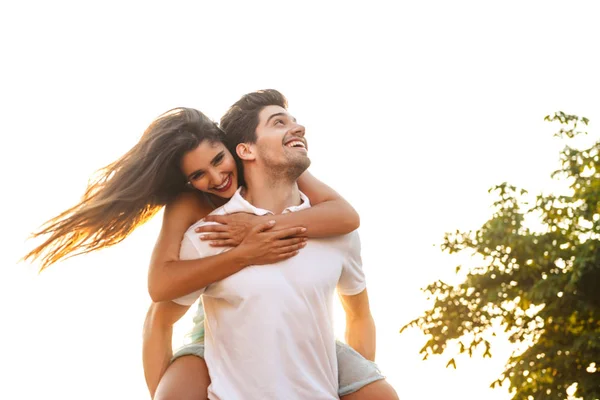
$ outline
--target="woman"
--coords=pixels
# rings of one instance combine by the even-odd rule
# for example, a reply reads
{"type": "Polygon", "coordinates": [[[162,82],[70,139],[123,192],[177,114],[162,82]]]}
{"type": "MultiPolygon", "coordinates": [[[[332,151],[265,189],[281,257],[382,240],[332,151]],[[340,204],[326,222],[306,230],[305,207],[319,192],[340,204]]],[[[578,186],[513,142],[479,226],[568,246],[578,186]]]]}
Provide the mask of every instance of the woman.
{"type": "MultiPolygon", "coordinates": [[[[351,206],[331,189],[306,173],[298,182],[301,190],[309,197],[314,207],[304,211],[269,217],[276,225],[270,224],[259,217],[233,216],[223,221],[226,225],[207,235],[207,239],[216,239],[215,245],[237,246],[230,251],[200,260],[178,261],[179,244],[188,227],[228,200],[238,188],[238,170],[232,155],[223,144],[223,133],[217,125],[197,110],[178,107],[160,116],[147,128],[139,142],[120,159],[101,170],[97,178],[90,183],[80,203],[47,222],[34,236],[49,235],[46,241],[26,255],[25,259],[40,259],[43,269],[64,258],[100,249],[118,243],[165,206],[163,225],[153,255],[149,273],[149,292],[155,302],[175,299],[229,276],[245,266],[273,263],[293,256],[304,246],[304,235],[314,237],[344,234],[358,228],[358,216],[351,206]]],[[[344,351],[344,361],[339,366],[342,395],[382,378],[374,366],[355,353],[344,351]],[[356,378],[356,365],[364,366],[366,361],[370,370],[356,378]],[[342,379],[346,371],[352,372],[350,380],[342,379]]],[[[146,374],[149,388],[153,395],[164,370],[189,375],[191,379],[198,379],[197,371],[206,367],[201,358],[188,355],[177,359],[168,366],[145,362],[145,368],[161,370],[159,374],[146,374]],[[196,367],[177,368],[179,363],[196,367]]],[[[160,396],[206,398],[207,381],[202,393],[184,393],[188,388],[166,384],[160,396]]],[[[153,358],[144,353],[145,361],[153,358]]]]}

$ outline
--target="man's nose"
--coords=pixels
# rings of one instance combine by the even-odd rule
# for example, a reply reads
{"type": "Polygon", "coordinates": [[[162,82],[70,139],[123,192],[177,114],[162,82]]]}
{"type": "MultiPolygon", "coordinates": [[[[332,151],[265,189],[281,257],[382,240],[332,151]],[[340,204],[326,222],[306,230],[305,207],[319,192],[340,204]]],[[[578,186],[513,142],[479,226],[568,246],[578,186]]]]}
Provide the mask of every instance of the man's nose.
{"type": "Polygon", "coordinates": [[[295,124],[297,125],[293,128],[291,133],[296,136],[300,137],[304,137],[305,135],[305,128],[303,125],[297,124],[295,124]]]}

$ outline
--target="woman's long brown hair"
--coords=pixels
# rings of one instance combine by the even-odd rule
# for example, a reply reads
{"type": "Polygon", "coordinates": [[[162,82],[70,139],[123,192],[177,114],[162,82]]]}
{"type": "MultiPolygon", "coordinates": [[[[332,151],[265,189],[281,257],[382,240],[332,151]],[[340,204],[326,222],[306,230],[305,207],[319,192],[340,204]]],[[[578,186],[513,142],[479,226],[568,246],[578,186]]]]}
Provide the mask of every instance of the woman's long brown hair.
{"type": "Polygon", "coordinates": [[[118,160],[99,170],[90,182],[80,202],[46,222],[32,237],[47,236],[46,240],[27,254],[23,260],[41,261],[41,271],[59,260],[86,253],[119,243],[129,235],[134,229],[147,221],[165,205],[183,191],[189,190],[186,184],[186,180],[180,170],[180,163],[184,154],[194,149],[204,141],[218,142],[223,140],[223,133],[214,122],[197,110],[188,108],[177,108],[166,112],[153,121],[145,131],[137,144],[118,160]]]}

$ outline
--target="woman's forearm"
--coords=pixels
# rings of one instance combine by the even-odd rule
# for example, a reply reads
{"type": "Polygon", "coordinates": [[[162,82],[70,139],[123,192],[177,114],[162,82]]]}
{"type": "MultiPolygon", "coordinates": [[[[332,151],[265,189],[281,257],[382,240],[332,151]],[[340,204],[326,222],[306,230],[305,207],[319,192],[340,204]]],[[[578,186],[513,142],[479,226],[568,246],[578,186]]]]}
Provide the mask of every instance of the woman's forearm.
{"type": "Polygon", "coordinates": [[[230,250],[217,255],[199,259],[189,260],[167,261],[153,268],[149,276],[148,289],[152,300],[156,302],[173,300],[198,290],[228,277],[239,271],[248,265],[246,258],[235,249],[230,250]]]}
{"type": "Polygon", "coordinates": [[[358,214],[351,205],[341,198],[335,200],[327,201],[317,204],[307,209],[297,212],[265,216],[263,220],[271,219],[276,221],[276,229],[283,229],[296,226],[302,226],[307,229],[306,236],[315,238],[347,234],[359,228],[360,223],[360,219],[358,214]]]}
{"type": "Polygon", "coordinates": [[[340,235],[349,233],[357,229],[360,224],[360,219],[358,214],[352,206],[341,196],[331,188],[316,178],[306,170],[298,180],[298,185],[300,190],[307,195],[310,200],[312,207],[295,213],[290,213],[279,215],[274,218],[277,222],[278,229],[290,226],[304,226],[307,230],[308,237],[323,237],[340,235]]]}

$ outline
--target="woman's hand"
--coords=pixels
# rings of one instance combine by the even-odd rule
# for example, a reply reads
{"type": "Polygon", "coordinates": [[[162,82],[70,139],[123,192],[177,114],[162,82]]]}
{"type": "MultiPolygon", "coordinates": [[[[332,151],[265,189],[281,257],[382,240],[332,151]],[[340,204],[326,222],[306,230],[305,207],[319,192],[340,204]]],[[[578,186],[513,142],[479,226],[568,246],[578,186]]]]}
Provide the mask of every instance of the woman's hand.
{"type": "Polygon", "coordinates": [[[201,240],[211,240],[210,245],[217,247],[229,246],[236,247],[235,251],[243,258],[246,265],[263,265],[278,262],[297,255],[300,249],[306,245],[307,238],[302,236],[307,230],[303,227],[296,227],[274,230],[275,221],[262,222],[266,218],[246,213],[237,213],[226,215],[208,215],[204,221],[219,223],[223,225],[207,225],[197,228],[196,232],[201,233],[201,240]]]}
{"type": "Polygon", "coordinates": [[[307,228],[299,227],[289,228],[278,230],[272,230],[275,225],[275,220],[255,226],[245,238],[240,245],[230,251],[236,251],[244,260],[244,265],[264,265],[278,262],[292,257],[298,254],[299,250],[306,246],[307,238],[298,236],[305,232],[307,228]]]}
{"type": "Polygon", "coordinates": [[[257,226],[261,222],[261,217],[251,214],[243,212],[226,215],[207,215],[204,220],[208,222],[216,222],[222,225],[205,225],[196,229],[196,232],[201,233],[200,240],[211,240],[211,246],[219,247],[228,246],[237,246],[241,244],[245,237],[249,234],[253,227],[257,226]]]}

